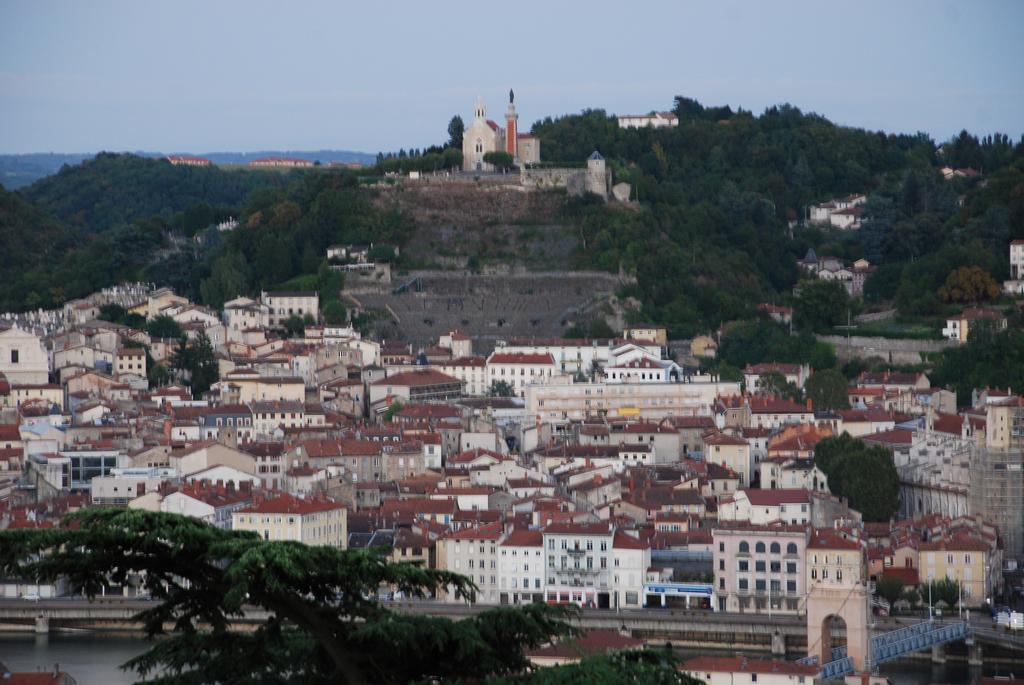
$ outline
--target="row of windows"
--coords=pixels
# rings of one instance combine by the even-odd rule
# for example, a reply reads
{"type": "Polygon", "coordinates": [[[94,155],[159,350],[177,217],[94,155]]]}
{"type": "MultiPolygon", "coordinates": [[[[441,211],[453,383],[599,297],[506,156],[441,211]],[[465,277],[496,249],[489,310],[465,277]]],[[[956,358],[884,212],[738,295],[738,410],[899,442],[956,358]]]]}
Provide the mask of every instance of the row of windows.
{"type": "MultiPolygon", "coordinates": [[[[740,541],[738,549],[740,554],[750,554],[750,544],[746,541],[740,541]]],[[[798,546],[794,543],[788,543],[786,547],[786,555],[794,555],[798,554],[798,546]]],[[[771,554],[781,554],[781,547],[779,543],[773,542],[767,548],[771,554]]],[[[766,545],[762,542],[757,542],[755,546],[755,553],[762,554],[766,553],[766,545]]],[[[719,552],[725,552],[725,543],[720,541],[719,552]]]]}
{"type": "MultiPolygon", "coordinates": [[[[822,580],[829,580],[829,568],[823,568],[820,575],[822,580]]],[[[835,580],[841,581],[843,577],[842,568],[835,569],[835,580]]],[[[817,579],[818,577],[817,569],[812,567],[811,572],[811,579],[817,579]]]]}
{"type": "MultiPolygon", "coordinates": [[[[563,570],[569,568],[567,564],[568,560],[567,556],[560,556],[560,566],[563,570]]],[[[586,559],[585,568],[591,570],[594,568],[593,557],[588,556],[586,559]]],[[[577,557],[573,559],[572,569],[581,569],[581,559],[577,557]]],[[[555,555],[549,555],[548,560],[548,564],[549,568],[555,568],[555,555]]],[[[607,557],[600,557],[600,569],[607,569],[607,557]]],[[[615,565],[617,568],[619,559],[615,558],[615,565]]]]}
{"type": "MultiPolygon", "coordinates": [[[[782,568],[781,562],[771,560],[770,564],[762,560],[759,560],[755,562],[755,572],[763,573],[768,569],[773,573],[781,573],[782,568]]],[[[749,572],[750,568],[748,559],[737,560],[737,572],[749,572]]],[[[786,562],[786,574],[797,574],[797,566],[796,562],[786,562]]],[[[719,559],[719,571],[725,571],[725,559],[719,559]]]]}

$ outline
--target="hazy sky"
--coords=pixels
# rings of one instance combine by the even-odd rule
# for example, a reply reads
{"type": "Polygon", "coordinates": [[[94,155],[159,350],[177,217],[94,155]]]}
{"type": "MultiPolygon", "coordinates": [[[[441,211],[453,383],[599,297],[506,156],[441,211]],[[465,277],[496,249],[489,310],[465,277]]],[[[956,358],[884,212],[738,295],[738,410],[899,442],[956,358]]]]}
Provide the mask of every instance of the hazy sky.
{"type": "Polygon", "coordinates": [[[626,114],[669,108],[676,94],[760,112],[767,106],[786,101],[840,123],[890,131],[926,131],[941,141],[965,127],[976,133],[1003,131],[1018,139],[1024,130],[1024,1],[961,1],[801,2],[784,0],[736,2],[632,1],[459,2],[382,0],[367,2],[258,2],[253,0],[83,1],[0,0],[0,152],[87,152],[103,150],[193,151],[337,148],[372,152],[442,143],[452,114],[470,118],[476,95],[485,97],[491,117],[500,120],[509,87],[515,88],[521,131],[538,118],[595,108],[626,114]]]}

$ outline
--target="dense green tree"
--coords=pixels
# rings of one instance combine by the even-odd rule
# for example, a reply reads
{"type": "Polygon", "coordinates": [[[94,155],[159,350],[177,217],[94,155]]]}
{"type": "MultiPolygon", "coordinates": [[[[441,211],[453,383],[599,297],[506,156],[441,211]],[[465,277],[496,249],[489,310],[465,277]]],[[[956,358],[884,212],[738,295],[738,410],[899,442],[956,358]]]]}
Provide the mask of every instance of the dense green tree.
{"type": "Polygon", "coordinates": [[[512,385],[506,381],[502,380],[493,381],[488,391],[488,394],[493,397],[511,397],[515,394],[512,385]]]}
{"type": "Polygon", "coordinates": [[[850,507],[862,513],[865,521],[888,521],[899,508],[899,480],[891,454],[885,448],[878,446],[869,447],[845,432],[841,436],[825,438],[815,446],[814,463],[827,475],[830,490],[838,496],[847,498],[850,507]]]}
{"type": "Polygon", "coordinates": [[[372,599],[380,586],[395,587],[409,596],[423,596],[445,588],[458,598],[469,598],[475,589],[470,579],[452,572],[389,562],[383,555],[284,541],[267,542],[254,533],[219,529],[189,517],[132,510],[88,508],[71,515],[56,529],[0,531],[0,574],[50,583],[65,577],[75,591],[94,596],[108,583],[125,584],[137,576],[156,603],[138,616],[151,638],[159,636],[150,650],[126,664],[151,684],[182,685],[202,682],[275,684],[288,683],[393,683],[461,679],[471,682],[521,673],[528,664],[522,649],[537,647],[553,637],[572,633],[569,610],[540,604],[488,610],[461,620],[394,613],[372,599]],[[231,630],[231,621],[251,605],[268,612],[267,621],[251,632],[231,630]]]}
{"type": "Polygon", "coordinates": [[[760,374],[757,385],[759,393],[782,397],[795,401],[800,401],[801,397],[801,392],[799,388],[787,380],[783,374],[777,371],[772,371],[760,374]]]}
{"type": "Polygon", "coordinates": [[[838,280],[815,280],[802,283],[793,321],[801,328],[818,332],[830,332],[834,326],[846,323],[848,314],[852,306],[845,288],[838,280]]]}
{"type": "Polygon", "coordinates": [[[178,345],[172,355],[170,362],[178,377],[186,380],[191,387],[194,398],[199,399],[219,378],[219,366],[211,343],[205,332],[200,331],[191,343],[184,335],[179,340],[178,345]]]}
{"type": "Polygon", "coordinates": [[[148,321],[146,327],[146,331],[152,338],[161,339],[179,339],[183,337],[184,333],[180,324],[168,315],[159,315],[148,321]]]}
{"type": "Polygon", "coordinates": [[[1000,290],[998,285],[986,271],[976,266],[967,266],[958,268],[949,274],[944,285],[940,288],[938,293],[940,298],[947,302],[968,303],[975,304],[998,297],[1000,290]]]}
{"type": "Polygon", "coordinates": [[[883,576],[876,581],[875,586],[875,591],[877,595],[889,602],[891,606],[903,597],[904,585],[902,579],[894,576],[883,576]]]}
{"type": "Polygon", "coordinates": [[[940,602],[944,603],[947,607],[955,607],[959,604],[961,590],[959,582],[957,580],[946,578],[942,578],[925,585],[923,596],[927,599],[930,589],[930,595],[933,606],[940,602]]]}
{"type": "Polygon", "coordinates": [[[908,588],[904,590],[901,598],[909,604],[913,610],[915,609],[921,600],[920,592],[915,588],[908,588]]]}
{"type": "Polygon", "coordinates": [[[461,150],[463,143],[463,139],[465,128],[464,123],[460,115],[454,115],[450,121],[447,130],[449,136],[448,147],[461,150]]]}
{"type": "Polygon", "coordinates": [[[865,301],[875,303],[890,300],[894,298],[899,287],[904,264],[898,262],[880,265],[866,277],[863,293],[865,301]]]}
{"type": "Polygon", "coordinates": [[[499,170],[504,171],[510,169],[514,162],[514,158],[510,153],[503,151],[492,151],[484,154],[483,161],[499,170]]]}
{"type": "Polygon", "coordinates": [[[941,354],[931,376],[934,386],[949,388],[955,392],[959,404],[970,404],[972,389],[987,387],[1016,388],[1024,387],[1024,331],[1019,329],[997,330],[991,321],[977,321],[971,326],[967,344],[946,349],[941,354]]]}
{"type": "Polygon", "coordinates": [[[838,370],[833,367],[821,370],[816,370],[806,382],[804,390],[806,398],[811,401],[815,410],[826,410],[843,409],[849,407],[847,378],[838,370]]]}

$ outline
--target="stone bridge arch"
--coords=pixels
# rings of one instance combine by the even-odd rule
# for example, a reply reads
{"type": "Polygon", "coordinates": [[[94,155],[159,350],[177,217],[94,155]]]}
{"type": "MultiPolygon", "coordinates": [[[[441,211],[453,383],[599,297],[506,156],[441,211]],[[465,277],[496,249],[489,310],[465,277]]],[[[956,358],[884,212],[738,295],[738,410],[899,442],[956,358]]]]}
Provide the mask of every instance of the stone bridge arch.
{"type": "Polygon", "coordinates": [[[869,666],[869,617],[867,588],[861,583],[851,587],[828,588],[816,583],[810,589],[807,602],[807,612],[808,656],[818,656],[820,665],[832,661],[832,648],[839,645],[833,643],[832,629],[834,620],[839,619],[845,624],[847,654],[852,660],[856,671],[863,671],[869,666]]]}

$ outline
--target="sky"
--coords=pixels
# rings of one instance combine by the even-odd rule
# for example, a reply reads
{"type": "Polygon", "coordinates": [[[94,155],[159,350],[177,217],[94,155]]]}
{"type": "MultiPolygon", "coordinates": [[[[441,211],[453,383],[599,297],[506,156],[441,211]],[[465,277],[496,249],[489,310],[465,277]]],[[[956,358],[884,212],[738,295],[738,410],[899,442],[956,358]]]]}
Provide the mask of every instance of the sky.
{"type": "Polygon", "coordinates": [[[111,1],[103,0],[0,0],[0,153],[122,151],[189,152],[340,149],[373,152],[443,143],[452,114],[470,119],[475,98],[484,97],[490,118],[501,121],[509,88],[515,89],[521,131],[538,119],[598,108],[621,114],[671,108],[675,94],[758,112],[785,101],[841,124],[895,132],[924,131],[940,142],[965,128],[979,135],[1000,131],[1020,140],[1024,127],[1024,1],[871,0],[859,3],[787,0],[626,2],[584,1],[457,2],[433,1],[342,2],[235,0],[111,1]]]}

